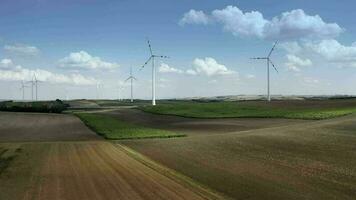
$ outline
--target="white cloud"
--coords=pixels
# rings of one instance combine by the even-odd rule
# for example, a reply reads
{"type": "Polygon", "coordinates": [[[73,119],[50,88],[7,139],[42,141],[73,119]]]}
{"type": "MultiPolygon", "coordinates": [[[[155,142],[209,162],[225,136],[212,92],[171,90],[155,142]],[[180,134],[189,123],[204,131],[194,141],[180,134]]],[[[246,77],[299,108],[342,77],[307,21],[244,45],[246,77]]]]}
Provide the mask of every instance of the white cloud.
{"type": "Polygon", "coordinates": [[[288,53],[293,54],[297,54],[301,52],[302,51],[302,47],[300,46],[298,42],[294,41],[292,42],[285,42],[281,43],[276,47],[279,47],[287,51],[288,53]]]}
{"type": "Polygon", "coordinates": [[[194,70],[189,71],[189,74],[194,74],[194,72],[197,74],[208,75],[206,76],[223,75],[230,75],[235,73],[237,72],[227,69],[227,67],[226,66],[218,63],[214,58],[207,57],[204,59],[196,58],[193,62],[193,64],[194,70]]]}
{"type": "Polygon", "coordinates": [[[321,82],[319,80],[311,77],[304,77],[303,80],[305,83],[312,84],[318,84],[321,82]]]}
{"type": "Polygon", "coordinates": [[[116,63],[112,63],[103,61],[100,57],[96,57],[91,55],[85,51],[81,51],[77,52],[74,52],[70,53],[70,55],[64,58],[59,61],[59,65],[61,68],[74,69],[96,69],[111,70],[116,68],[120,66],[116,63]]]}
{"type": "Polygon", "coordinates": [[[260,38],[264,38],[264,28],[268,22],[259,11],[255,11],[243,13],[238,7],[232,6],[228,6],[221,10],[214,10],[212,13],[212,17],[222,24],[224,28],[224,30],[228,31],[237,36],[239,35],[244,36],[254,36],[260,38]]]}
{"type": "Polygon", "coordinates": [[[5,59],[7,58],[3,59],[0,61],[0,68],[4,68],[5,69],[10,68],[14,65],[11,59],[5,59]]]}
{"type": "Polygon", "coordinates": [[[162,62],[159,68],[159,72],[162,73],[175,73],[182,74],[183,72],[182,70],[172,67],[167,64],[163,63],[162,62]]]}
{"type": "Polygon", "coordinates": [[[191,75],[197,75],[197,72],[192,69],[188,69],[187,71],[186,69],[186,74],[191,75]]]}
{"type": "Polygon", "coordinates": [[[52,83],[66,84],[81,85],[93,85],[97,82],[94,78],[86,77],[80,74],[71,74],[67,75],[63,74],[53,73],[49,71],[41,69],[37,69],[33,70],[31,69],[27,69],[13,63],[12,60],[8,59],[3,59],[0,63],[6,63],[8,67],[6,68],[0,69],[0,80],[13,81],[27,80],[28,81],[32,80],[32,79],[35,74],[38,80],[47,82],[52,83]]]}
{"type": "Polygon", "coordinates": [[[203,24],[205,25],[209,23],[209,19],[207,15],[202,11],[197,11],[193,9],[192,8],[189,12],[185,13],[181,19],[180,18],[179,25],[181,25],[182,26],[186,24],[203,24]]]}
{"type": "Polygon", "coordinates": [[[311,66],[313,64],[311,60],[309,59],[303,59],[295,55],[288,54],[287,56],[287,60],[288,60],[286,64],[285,64],[288,68],[289,70],[293,71],[298,72],[300,71],[300,67],[304,67],[311,66]]]}
{"type": "Polygon", "coordinates": [[[21,44],[18,44],[14,45],[6,45],[4,46],[4,50],[10,53],[23,55],[34,56],[38,55],[40,52],[40,51],[37,47],[33,46],[29,46],[21,44]]]}
{"type": "Polygon", "coordinates": [[[256,78],[256,76],[252,74],[247,74],[246,77],[248,79],[252,79],[256,78]]]}
{"type": "MultiPolygon", "coordinates": [[[[307,15],[304,11],[300,9],[284,12],[279,16],[274,17],[270,20],[264,18],[263,14],[258,11],[244,12],[235,6],[227,6],[226,8],[212,11],[212,14],[208,16],[201,12],[201,14],[204,14],[204,19],[210,19],[222,24],[224,29],[236,36],[243,36],[256,37],[262,39],[289,39],[312,38],[334,38],[344,31],[338,24],[325,22],[319,15],[307,15]]],[[[198,20],[190,20],[189,23],[202,24],[208,24],[198,20]]],[[[185,19],[184,16],[181,21],[185,19]]]]}
{"type": "MultiPolygon", "coordinates": [[[[327,39],[323,40],[319,40],[311,41],[308,40],[301,42],[282,43],[282,48],[286,50],[289,54],[288,62],[292,61],[292,63],[298,63],[298,65],[303,65],[303,62],[297,61],[299,60],[294,57],[290,55],[294,55],[298,57],[302,57],[306,55],[309,57],[311,56],[315,59],[321,59],[321,61],[326,61],[328,65],[335,65],[338,67],[356,67],[356,46],[354,43],[349,46],[341,44],[341,43],[334,39],[327,39]]],[[[305,59],[304,65],[308,65],[312,63],[305,59]]]]}
{"type": "Polygon", "coordinates": [[[334,40],[323,40],[320,42],[316,42],[312,43],[310,42],[305,44],[305,48],[307,48],[319,54],[329,61],[336,62],[348,62],[352,61],[355,62],[356,60],[356,47],[355,45],[347,46],[340,44],[338,41],[334,40]]]}

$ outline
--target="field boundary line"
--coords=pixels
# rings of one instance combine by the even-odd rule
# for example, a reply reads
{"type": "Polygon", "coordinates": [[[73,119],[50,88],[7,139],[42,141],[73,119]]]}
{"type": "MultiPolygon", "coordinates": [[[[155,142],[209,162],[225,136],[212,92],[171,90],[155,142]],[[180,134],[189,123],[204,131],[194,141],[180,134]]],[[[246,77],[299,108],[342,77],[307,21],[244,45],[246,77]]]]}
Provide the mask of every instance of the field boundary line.
{"type": "Polygon", "coordinates": [[[211,189],[180,173],[172,169],[162,165],[156,162],[144,155],[124,145],[116,143],[114,143],[116,147],[120,149],[128,155],[139,162],[148,167],[154,170],[170,179],[178,183],[196,193],[205,199],[210,200],[232,200],[232,198],[228,197],[225,195],[211,189]]]}

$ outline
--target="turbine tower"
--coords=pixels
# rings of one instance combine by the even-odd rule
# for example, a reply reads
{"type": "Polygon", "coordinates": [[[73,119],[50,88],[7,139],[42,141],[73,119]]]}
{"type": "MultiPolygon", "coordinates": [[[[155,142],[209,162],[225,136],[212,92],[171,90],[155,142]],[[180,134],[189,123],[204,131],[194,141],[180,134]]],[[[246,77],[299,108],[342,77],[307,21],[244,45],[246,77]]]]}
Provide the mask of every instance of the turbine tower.
{"type": "Polygon", "coordinates": [[[273,63],[270,58],[272,53],[274,50],[276,46],[278,41],[276,41],[269,53],[267,57],[260,57],[250,58],[253,59],[262,60],[266,60],[267,66],[267,101],[271,101],[270,90],[270,68],[269,65],[270,67],[270,63],[278,74],[278,71],[274,64],[273,63]]]}
{"type": "Polygon", "coordinates": [[[131,88],[131,102],[133,102],[133,80],[138,80],[133,76],[132,71],[132,66],[130,69],[130,75],[125,81],[126,83],[126,81],[130,80],[131,88]]]}
{"type": "Polygon", "coordinates": [[[31,99],[33,102],[34,98],[34,86],[35,84],[33,79],[33,77],[31,81],[28,81],[26,82],[31,84],[31,99]]]}
{"type": "Polygon", "coordinates": [[[152,105],[155,106],[156,104],[156,96],[155,85],[156,79],[155,74],[156,76],[155,63],[155,58],[170,58],[167,56],[157,55],[153,54],[153,53],[150,42],[147,38],[147,41],[150,53],[150,57],[148,59],[141,68],[140,70],[141,70],[150,62],[148,61],[152,61],[152,105]]]}
{"type": "Polygon", "coordinates": [[[26,86],[24,82],[25,81],[21,81],[21,85],[20,90],[22,90],[22,99],[24,102],[25,98],[25,88],[29,86],[26,86]]]}
{"type": "Polygon", "coordinates": [[[36,76],[36,73],[34,76],[34,80],[33,81],[35,85],[36,95],[36,101],[38,101],[38,83],[43,81],[38,80],[36,76]]]}

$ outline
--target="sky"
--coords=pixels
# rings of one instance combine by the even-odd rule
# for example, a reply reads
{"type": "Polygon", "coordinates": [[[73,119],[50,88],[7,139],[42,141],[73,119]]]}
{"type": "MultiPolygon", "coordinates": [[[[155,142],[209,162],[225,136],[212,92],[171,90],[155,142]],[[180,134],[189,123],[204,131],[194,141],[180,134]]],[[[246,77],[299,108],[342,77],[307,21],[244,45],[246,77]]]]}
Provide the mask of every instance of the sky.
{"type": "Polygon", "coordinates": [[[134,98],[151,99],[152,68],[151,63],[141,68],[150,55],[147,43],[147,37],[151,42],[154,54],[169,56],[169,58],[156,59],[157,89],[157,98],[173,98],[226,95],[262,95],[266,93],[266,62],[262,60],[252,60],[251,57],[266,57],[276,41],[278,42],[270,58],[278,72],[271,67],[271,93],[275,95],[332,95],[339,94],[356,95],[356,27],[354,23],[356,2],[351,0],[315,0],[311,1],[303,0],[242,0],[238,1],[186,0],[177,1],[157,0],[16,0],[0,0],[0,99],[15,99],[19,100],[23,99],[22,81],[24,85],[24,99],[31,100],[31,80],[38,79],[38,96],[39,100],[56,99],[103,98],[107,99],[130,98],[130,81],[125,81],[130,75],[130,67],[137,80],[134,83],[134,98]]]}

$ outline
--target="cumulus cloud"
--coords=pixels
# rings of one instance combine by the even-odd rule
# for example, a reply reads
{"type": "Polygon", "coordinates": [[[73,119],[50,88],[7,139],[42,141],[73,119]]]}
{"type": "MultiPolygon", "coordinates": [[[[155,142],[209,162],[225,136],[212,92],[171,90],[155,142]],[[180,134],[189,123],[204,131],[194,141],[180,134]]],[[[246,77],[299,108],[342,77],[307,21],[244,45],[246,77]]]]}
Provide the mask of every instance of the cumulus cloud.
{"type": "Polygon", "coordinates": [[[341,44],[336,40],[331,39],[333,40],[323,40],[319,42],[309,42],[305,44],[305,48],[309,49],[319,54],[329,61],[336,62],[348,62],[350,61],[355,62],[356,60],[356,47],[355,43],[350,46],[346,46],[341,44]]]}
{"type": "Polygon", "coordinates": [[[159,72],[162,73],[175,73],[180,74],[185,73],[182,70],[172,67],[167,64],[163,63],[162,62],[159,68],[159,72]]]}
{"type": "Polygon", "coordinates": [[[237,72],[228,69],[225,65],[219,64],[215,59],[210,57],[206,57],[205,59],[196,58],[193,62],[193,67],[195,68],[191,70],[190,69],[189,74],[198,74],[210,76],[219,75],[229,75],[234,74],[237,72]]]}
{"type": "Polygon", "coordinates": [[[4,46],[4,50],[10,53],[22,55],[35,56],[39,54],[40,52],[40,51],[37,47],[33,46],[30,46],[21,44],[18,44],[14,45],[6,45],[4,46]]]}
{"type": "Polygon", "coordinates": [[[192,8],[189,12],[185,13],[181,19],[180,18],[179,25],[181,25],[182,26],[186,24],[203,24],[205,25],[209,23],[209,17],[202,11],[197,11],[193,9],[192,8]]]}
{"type": "Polygon", "coordinates": [[[242,36],[254,36],[259,38],[263,38],[265,33],[264,32],[264,28],[268,22],[259,11],[255,11],[243,13],[238,7],[232,6],[228,6],[221,10],[214,10],[212,13],[212,17],[222,24],[224,28],[224,30],[228,31],[237,36],[241,35],[242,36]]]}
{"type": "MultiPolygon", "coordinates": [[[[329,65],[331,64],[335,64],[339,67],[356,67],[356,46],[354,43],[350,45],[343,45],[338,41],[334,39],[325,39],[323,40],[318,40],[310,41],[308,40],[300,42],[293,42],[285,43],[281,44],[281,47],[288,52],[289,56],[287,56],[288,62],[297,63],[301,66],[303,63],[291,55],[296,55],[294,56],[300,57],[304,55],[312,56],[316,58],[320,58],[324,61],[327,61],[329,65]]],[[[312,64],[308,60],[303,64],[312,64]]]]}
{"type": "Polygon", "coordinates": [[[288,54],[287,56],[287,60],[288,60],[286,64],[285,64],[288,68],[288,70],[298,72],[300,71],[300,67],[305,67],[310,66],[312,65],[312,61],[309,59],[303,59],[299,57],[294,55],[288,54]]]}
{"type": "MultiPolygon", "coordinates": [[[[219,9],[212,11],[211,15],[206,15],[201,11],[200,15],[204,16],[205,21],[211,20],[221,24],[225,31],[231,32],[234,36],[239,36],[256,37],[262,39],[289,39],[312,38],[334,38],[344,31],[338,24],[325,22],[319,15],[307,15],[302,9],[298,9],[281,13],[279,16],[275,16],[271,20],[265,19],[262,13],[258,11],[244,12],[236,6],[227,6],[226,8],[219,10],[219,9]]],[[[208,24],[201,21],[201,20],[188,20],[192,24],[208,24]]],[[[190,12],[187,12],[180,21],[186,21],[188,18],[190,12]]]]}
{"type": "Polygon", "coordinates": [[[24,68],[20,65],[16,65],[9,59],[4,59],[0,61],[0,66],[1,66],[5,63],[6,67],[1,67],[0,69],[0,80],[10,81],[31,80],[35,74],[38,80],[47,82],[52,83],[64,84],[83,85],[95,85],[96,81],[95,79],[90,77],[86,77],[80,74],[74,74],[64,75],[66,74],[53,73],[49,71],[41,69],[30,69],[24,68]]]}
{"type": "Polygon", "coordinates": [[[72,69],[96,69],[111,70],[116,68],[120,66],[116,63],[112,63],[104,61],[99,57],[96,57],[91,55],[85,51],[81,51],[77,52],[74,52],[70,53],[70,55],[64,58],[59,61],[59,65],[61,68],[72,69]]]}

